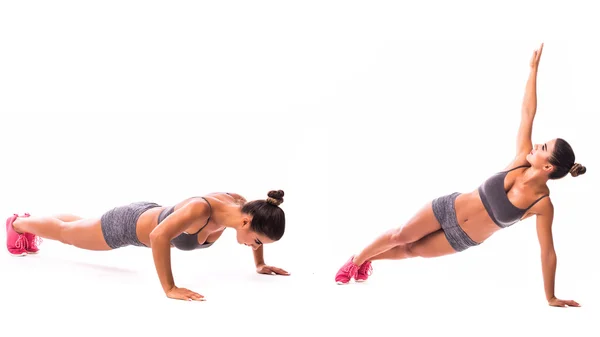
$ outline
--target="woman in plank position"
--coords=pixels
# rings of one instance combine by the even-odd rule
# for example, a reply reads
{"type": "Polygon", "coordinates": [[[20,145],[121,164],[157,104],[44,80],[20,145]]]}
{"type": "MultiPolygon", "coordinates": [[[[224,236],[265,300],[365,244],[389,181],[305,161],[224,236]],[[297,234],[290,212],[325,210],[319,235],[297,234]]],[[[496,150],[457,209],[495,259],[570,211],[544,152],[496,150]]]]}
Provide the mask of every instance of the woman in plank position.
{"type": "Polygon", "coordinates": [[[526,87],[522,108],[522,115],[517,138],[516,156],[506,169],[493,175],[476,189],[468,193],[454,193],[437,198],[427,204],[402,227],[390,230],[376,239],[358,254],[351,257],[339,270],[334,278],[338,284],[346,284],[352,279],[359,282],[367,280],[372,272],[371,262],[375,260],[396,260],[414,257],[432,258],[460,252],[480,244],[497,231],[510,226],[535,214],[538,237],[541,250],[541,260],[546,298],[550,306],[580,306],[576,301],[558,299],[555,295],[554,283],[557,258],[553,245],[552,228],[554,207],[549,196],[548,181],[562,178],[570,173],[574,177],[584,174],[587,168],[575,162],[575,156],[571,147],[565,140],[558,138],[540,144],[532,145],[531,136],[533,123],[537,108],[536,81],[539,63],[543,48],[543,43],[539,49],[534,51],[530,64],[530,72],[526,87]]]}
{"type": "Polygon", "coordinates": [[[39,238],[51,239],[83,249],[101,251],[111,250],[127,246],[151,247],[159,279],[166,296],[173,299],[188,300],[203,300],[204,296],[190,290],[176,286],[172,274],[170,252],[171,247],[183,250],[190,250],[208,248],[220,237],[227,227],[236,230],[238,243],[252,247],[257,272],[263,274],[290,275],[284,270],[266,265],[263,258],[263,245],[277,241],[283,236],[285,229],[285,213],[279,206],[283,201],[284,191],[269,191],[267,199],[247,202],[245,198],[235,193],[214,193],[199,197],[188,198],[170,207],[164,207],[152,202],[138,202],[118,207],[108,211],[99,218],[84,219],[73,215],[58,215],[50,217],[32,217],[27,213],[21,216],[15,214],[6,220],[7,239],[7,249],[11,255],[20,256],[38,253],[39,238]]]}

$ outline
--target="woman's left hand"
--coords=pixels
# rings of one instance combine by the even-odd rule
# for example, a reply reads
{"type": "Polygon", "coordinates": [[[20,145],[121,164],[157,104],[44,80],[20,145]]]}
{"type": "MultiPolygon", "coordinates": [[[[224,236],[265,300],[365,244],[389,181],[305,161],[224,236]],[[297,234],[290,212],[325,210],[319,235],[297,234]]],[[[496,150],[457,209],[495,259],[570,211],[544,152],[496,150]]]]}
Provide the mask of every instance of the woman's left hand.
{"type": "Polygon", "coordinates": [[[549,305],[552,306],[561,307],[565,307],[569,306],[574,307],[578,307],[581,305],[580,304],[573,300],[564,300],[558,299],[554,297],[549,301],[549,305]]]}
{"type": "Polygon", "coordinates": [[[266,265],[267,264],[260,264],[262,265],[258,265],[256,269],[257,273],[271,275],[286,275],[286,276],[290,275],[288,272],[280,268],[266,265]]]}

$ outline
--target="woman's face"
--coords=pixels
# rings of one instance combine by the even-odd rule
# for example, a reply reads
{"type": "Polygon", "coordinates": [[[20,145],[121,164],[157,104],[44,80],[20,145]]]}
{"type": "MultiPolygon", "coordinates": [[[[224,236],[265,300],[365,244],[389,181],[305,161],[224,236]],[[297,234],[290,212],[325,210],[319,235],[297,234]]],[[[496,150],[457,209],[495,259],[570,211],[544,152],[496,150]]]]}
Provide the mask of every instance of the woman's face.
{"type": "Polygon", "coordinates": [[[540,144],[535,144],[531,152],[527,156],[527,160],[531,165],[533,167],[542,169],[547,170],[551,170],[552,166],[549,161],[553,153],[556,140],[554,138],[553,140],[540,144]]]}
{"type": "Polygon", "coordinates": [[[264,235],[256,232],[252,230],[250,225],[251,221],[251,218],[247,217],[242,218],[243,223],[242,226],[236,230],[236,237],[239,244],[243,244],[249,246],[254,250],[258,249],[261,245],[271,243],[274,241],[264,235]]]}

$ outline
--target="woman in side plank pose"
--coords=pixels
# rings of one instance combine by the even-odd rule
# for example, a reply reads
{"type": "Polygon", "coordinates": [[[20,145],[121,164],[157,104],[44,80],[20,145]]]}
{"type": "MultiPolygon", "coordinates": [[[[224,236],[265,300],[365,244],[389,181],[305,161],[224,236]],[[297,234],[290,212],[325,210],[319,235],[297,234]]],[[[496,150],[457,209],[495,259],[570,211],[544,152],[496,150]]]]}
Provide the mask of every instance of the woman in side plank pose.
{"type": "Polygon", "coordinates": [[[537,108],[536,83],[539,63],[543,48],[543,44],[535,51],[530,61],[530,72],[522,106],[522,115],[517,138],[516,156],[506,169],[493,175],[475,190],[467,193],[454,193],[437,198],[428,203],[405,224],[400,228],[390,230],[376,239],[358,254],[353,256],[340,268],[335,277],[336,283],[347,284],[352,278],[359,282],[367,280],[372,272],[371,262],[375,260],[396,260],[414,257],[432,258],[460,252],[480,244],[497,231],[510,226],[535,214],[538,237],[541,250],[541,260],[546,298],[550,306],[580,306],[576,301],[558,299],[555,295],[555,274],[557,257],[553,245],[552,228],[554,207],[549,196],[548,181],[562,178],[569,173],[574,177],[584,174],[587,168],[575,162],[575,156],[571,147],[564,139],[556,138],[541,144],[532,145],[531,137],[533,123],[537,108]]]}

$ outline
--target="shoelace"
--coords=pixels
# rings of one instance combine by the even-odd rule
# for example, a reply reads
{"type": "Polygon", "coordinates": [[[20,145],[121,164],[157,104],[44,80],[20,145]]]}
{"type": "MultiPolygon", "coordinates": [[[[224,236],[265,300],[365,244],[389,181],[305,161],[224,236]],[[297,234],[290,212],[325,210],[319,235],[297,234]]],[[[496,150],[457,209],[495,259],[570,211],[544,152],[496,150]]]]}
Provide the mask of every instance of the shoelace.
{"type": "Polygon", "coordinates": [[[24,235],[20,234],[18,238],[15,243],[15,247],[19,249],[26,249],[29,247],[29,243],[27,239],[24,235]]]}
{"type": "MultiPolygon", "coordinates": [[[[18,238],[15,243],[15,248],[28,250],[29,249],[37,249],[40,244],[42,243],[42,239],[38,236],[33,236],[33,242],[29,242],[25,234],[20,234],[18,238]]],[[[18,217],[30,217],[30,213],[25,213],[21,216],[14,214],[18,217]]]]}
{"type": "Polygon", "coordinates": [[[343,270],[344,272],[349,273],[353,273],[353,274],[357,272],[358,268],[359,267],[355,265],[352,263],[348,263],[343,270]]]}
{"type": "Polygon", "coordinates": [[[38,236],[34,236],[34,238],[33,242],[29,242],[28,240],[29,248],[34,249],[38,249],[42,242],[43,242],[42,238],[38,236]]]}

